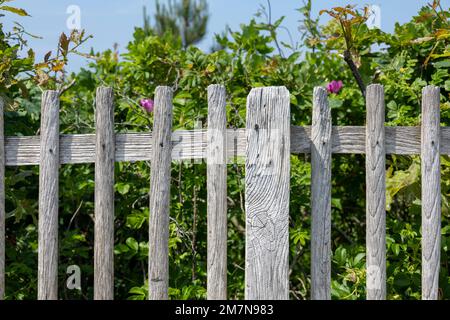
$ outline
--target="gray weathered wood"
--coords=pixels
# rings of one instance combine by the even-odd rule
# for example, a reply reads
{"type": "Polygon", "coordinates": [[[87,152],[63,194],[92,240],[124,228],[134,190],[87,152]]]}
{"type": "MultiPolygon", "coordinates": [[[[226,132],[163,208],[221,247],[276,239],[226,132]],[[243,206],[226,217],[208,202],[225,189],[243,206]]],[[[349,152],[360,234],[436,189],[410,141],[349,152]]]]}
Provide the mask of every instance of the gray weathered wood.
{"type": "Polygon", "coordinates": [[[59,93],[56,91],[45,91],[42,96],[40,138],[40,156],[39,193],[38,252],[38,300],[57,300],[58,296],[58,209],[59,203],[58,199],[59,167],[59,93]]]}
{"type": "MultiPolygon", "coordinates": [[[[74,135],[60,135],[60,164],[95,163],[95,134],[78,134],[74,135]]],[[[152,152],[152,135],[148,133],[128,133],[126,134],[116,134],[116,142],[115,161],[119,162],[150,161],[152,152]]],[[[177,130],[172,133],[172,143],[173,147],[172,156],[173,160],[205,159],[207,144],[207,130],[177,130]],[[194,141],[205,141],[198,145],[194,141]]],[[[5,137],[5,150],[6,166],[38,165],[40,155],[39,136],[30,136],[28,137],[5,137]]],[[[386,142],[385,140],[386,154],[411,155],[420,155],[420,127],[385,127],[386,142]]],[[[365,154],[365,126],[348,126],[342,127],[334,126],[332,130],[332,154],[365,154]]],[[[311,127],[291,126],[291,154],[310,153],[311,143],[311,127]]],[[[246,137],[245,129],[227,129],[227,147],[228,161],[232,160],[235,155],[245,157],[246,137]],[[233,144],[236,137],[237,145],[233,144]]],[[[450,127],[441,127],[441,154],[450,154],[450,127]]]]}
{"type": "MultiPolygon", "coordinates": [[[[60,140],[60,164],[95,163],[95,134],[77,134],[75,135],[61,135],[60,140]]],[[[152,133],[128,133],[126,134],[116,134],[116,140],[115,161],[119,162],[126,161],[150,161],[152,153],[152,133]]],[[[197,130],[193,131],[185,130],[178,130],[173,132],[172,137],[172,160],[178,160],[201,159],[206,156],[207,142],[207,130],[197,130]],[[202,141],[201,145],[195,145],[194,141],[202,141]]],[[[6,166],[39,165],[40,148],[39,143],[39,136],[31,136],[29,137],[7,137],[5,142],[6,160],[6,166]]],[[[235,154],[243,156],[245,152],[245,129],[227,129],[227,151],[229,160],[233,158],[235,154]],[[234,146],[234,138],[236,138],[237,144],[234,146]]]]}
{"type": "Polygon", "coordinates": [[[422,195],[422,300],[434,300],[438,299],[440,257],[441,215],[440,169],[440,93],[438,87],[428,86],[422,90],[422,142],[421,157],[422,195]]]}
{"type": "Polygon", "coordinates": [[[169,87],[157,87],[155,95],[155,99],[152,160],[150,192],[150,209],[149,232],[149,300],[168,300],[168,289],[169,263],[168,250],[170,198],[171,162],[172,160],[171,155],[172,147],[171,143],[172,125],[172,89],[169,87]]]}
{"type": "Polygon", "coordinates": [[[245,189],[246,233],[245,297],[250,300],[277,299],[283,300],[289,298],[288,260],[289,246],[289,215],[290,181],[290,94],[285,87],[254,88],[248,96],[247,105],[247,136],[245,189]]]}
{"type": "Polygon", "coordinates": [[[114,176],[115,148],[113,92],[112,88],[101,87],[97,89],[96,98],[96,150],[95,173],[95,222],[94,245],[94,300],[114,300],[114,176]]]}
{"type": "Polygon", "coordinates": [[[323,88],[317,86],[314,90],[313,101],[313,111],[311,137],[311,214],[312,218],[311,241],[311,300],[331,300],[331,158],[331,137],[332,127],[331,112],[328,102],[328,92],[323,88]]]}
{"type": "Polygon", "coordinates": [[[212,85],[208,87],[208,143],[207,166],[207,226],[208,230],[207,243],[207,298],[210,300],[226,300],[227,296],[227,161],[226,102],[226,91],[224,86],[218,85],[212,85]]]}
{"type": "Polygon", "coordinates": [[[5,290],[5,239],[6,235],[5,234],[6,230],[5,225],[6,221],[5,220],[6,216],[5,211],[5,157],[4,134],[4,101],[0,96],[0,300],[4,300],[5,290]]]}
{"type": "Polygon", "coordinates": [[[384,90],[382,85],[374,84],[367,87],[366,96],[366,107],[367,111],[366,128],[366,278],[366,291],[368,300],[386,300],[386,184],[385,173],[386,169],[385,136],[385,113],[384,90]]]}

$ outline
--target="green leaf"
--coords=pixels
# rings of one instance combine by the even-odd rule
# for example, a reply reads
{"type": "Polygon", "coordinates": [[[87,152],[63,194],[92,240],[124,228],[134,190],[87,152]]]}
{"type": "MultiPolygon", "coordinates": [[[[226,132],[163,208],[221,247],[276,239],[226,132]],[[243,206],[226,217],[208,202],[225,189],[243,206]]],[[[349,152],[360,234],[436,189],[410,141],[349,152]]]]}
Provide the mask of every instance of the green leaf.
{"type": "Polygon", "coordinates": [[[125,183],[117,183],[116,186],[117,191],[122,195],[124,195],[128,193],[130,189],[130,185],[125,183]]]}
{"type": "Polygon", "coordinates": [[[134,251],[137,252],[139,248],[139,244],[138,243],[134,238],[130,237],[126,240],[126,244],[134,251]]]}
{"type": "Polygon", "coordinates": [[[444,86],[446,91],[450,91],[450,80],[448,80],[446,81],[444,86]]]}
{"type": "Polygon", "coordinates": [[[130,251],[128,250],[130,250],[128,246],[124,244],[119,244],[115,246],[114,253],[118,255],[119,254],[125,253],[130,251]]]}
{"type": "Polygon", "coordinates": [[[127,216],[126,226],[132,229],[140,229],[146,220],[147,219],[147,215],[143,213],[139,212],[140,213],[133,213],[127,216]]]}
{"type": "Polygon", "coordinates": [[[29,15],[24,9],[18,8],[7,6],[2,6],[1,5],[0,10],[6,11],[22,16],[29,16],[29,15]]]}
{"type": "Polygon", "coordinates": [[[443,68],[448,69],[446,68],[450,68],[450,60],[443,60],[445,61],[441,61],[433,63],[434,67],[438,69],[443,68]]]}

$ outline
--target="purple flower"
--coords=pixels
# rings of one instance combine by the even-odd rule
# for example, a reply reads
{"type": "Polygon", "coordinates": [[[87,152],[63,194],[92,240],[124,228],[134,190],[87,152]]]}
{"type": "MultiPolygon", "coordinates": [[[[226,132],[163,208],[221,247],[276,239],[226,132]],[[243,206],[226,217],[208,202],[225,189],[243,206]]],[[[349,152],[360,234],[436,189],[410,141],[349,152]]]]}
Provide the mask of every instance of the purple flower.
{"type": "Polygon", "coordinates": [[[140,102],[141,107],[146,110],[146,111],[150,113],[153,112],[154,106],[154,101],[151,99],[141,99],[140,102]]]}
{"type": "Polygon", "coordinates": [[[339,81],[333,80],[327,85],[327,89],[329,93],[332,93],[337,94],[341,90],[343,86],[343,83],[340,79],[339,81]]]}

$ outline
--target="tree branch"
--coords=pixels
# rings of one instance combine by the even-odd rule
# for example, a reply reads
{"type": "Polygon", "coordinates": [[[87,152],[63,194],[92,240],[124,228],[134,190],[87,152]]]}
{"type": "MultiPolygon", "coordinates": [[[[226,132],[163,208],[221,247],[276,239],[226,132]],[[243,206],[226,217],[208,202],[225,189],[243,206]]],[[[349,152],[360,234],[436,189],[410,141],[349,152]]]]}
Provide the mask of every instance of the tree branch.
{"type": "Polygon", "coordinates": [[[350,51],[346,50],[344,52],[344,59],[350,68],[355,79],[357,83],[364,98],[365,100],[366,94],[366,87],[364,83],[357,67],[352,59],[350,51]]]}

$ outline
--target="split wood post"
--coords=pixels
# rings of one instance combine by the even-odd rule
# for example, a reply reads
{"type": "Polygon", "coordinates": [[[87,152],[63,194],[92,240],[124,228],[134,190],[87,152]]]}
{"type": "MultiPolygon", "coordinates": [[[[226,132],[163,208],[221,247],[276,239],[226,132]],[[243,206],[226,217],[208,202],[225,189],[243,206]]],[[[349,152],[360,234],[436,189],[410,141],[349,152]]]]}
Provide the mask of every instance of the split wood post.
{"type": "Polygon", "coordinates": [[[6,221],[5,206],[5,162],[4,129],[4,101],[0,96],[0,300],[3,300],[5,295],[5,237],[6,229],[5,225],[6,221]]]}
{"type": "Polygon", "coordinates": [[[208,87],[208,131],[207,168],[207,226],[208,230],[207,243],[207,298],[210,300],[226,300],[227,296],[227,152],[226,148],[227,144],[226,117],[226,91],[224,86],[220,85],[212,85],[208,87]]]}
{"type": "Polygon", "coordinates": [[[384,121],[385,123],[385,112],[384,91],[383,86],[377,84],[373,84],[367,87],[366,100],[367,117],[366,132],[366,273],[367,277],[366,282],[366,294],[368,300],[386,300],[386,188],[385,173],[386,169],[385,132],[384,121]]]}
{"type": "Polygon", "coordinates": [[[311,248],[311,299],[316,300],[331,300],[331,161],[332,157],[331,150],[331,141],[332,125],[331,112],[328,102],[328,92],[323,88],[317,86],[314,90],[313,101],[313,112],[311,142],[311,173],[312,177],[311,181],[312,215],[311,248]]]}
{"type": "Polygon", "coordinates": [[[38,234],[38,300],[58,300],[58,207],[59,177],[58,173],[59,169],[59,91],[45,91],[42,96],[41,115],[40,142],[40,163],[39,186],[39,211],[38,234]]]}
{"type": "Polygon", "coordinates": [[[171,141],[172,131],[172,89],[169,87],[157,87],[155,95],[154,122],[153,137],[153,151],[151,165],[150,206],[149,233],[149,300],[168,300],[169,260],[168,253],[169,224],[170,202],[171,158],[172,145],[171,141]]]}
{"type": "Polygon", "coordinates": [[[289,298],[289,280],[288,276],[289,262],[289,210],[290,188],[290,94],[285,87],[252,88],[247,101],[247,116],[246,125],[247,131],[245,191],[246,234],[245,298],[249,300],[285,300],[289,298]]]}
{"type": "Polygon", "coordinates": [[[100,87],[96,93],[96,136],[95,169],[95,217],[94,250],[94,300],[114,300],[114,176],[115,146],[113,92],[112,88],[100,87]]]}
{"type": "Polygon", "coordinates": [[[421,156],[422,194],[422,300],[438,300],[440,258],[441,214],[440,169],[440,91],[438,87],[428,86],[422,90],[421,156]]]}

